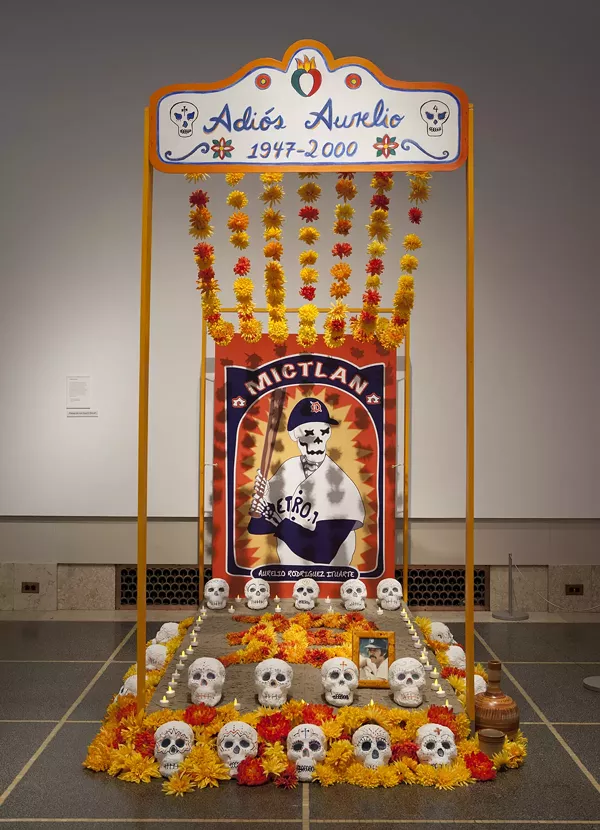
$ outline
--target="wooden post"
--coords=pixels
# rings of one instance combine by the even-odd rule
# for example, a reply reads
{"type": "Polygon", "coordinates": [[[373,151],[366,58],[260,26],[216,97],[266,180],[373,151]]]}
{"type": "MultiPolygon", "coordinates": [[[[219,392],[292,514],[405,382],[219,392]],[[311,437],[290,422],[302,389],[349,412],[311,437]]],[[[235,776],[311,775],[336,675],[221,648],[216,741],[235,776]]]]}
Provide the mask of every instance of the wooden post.
{"type": "Polygon", "coordinates": [[[201,330],[201,355],[200,378],[199,427],[199,479],[198,502],[198,553],[199,587],[198,606],[202,603],[204,588],[205,535],[205,465],[206,393],[206,360],[207,338],[207,324],[202,313],[201,330]]]}
{"type": "Polygon", "coordinates": [[[410,321],[406,325],[405,345],[404,402],[403,463],[403,587],[403,594],[404,602],[408,602],[409,549],[409,499],[410,467],[410,429],[411,407],[411,382],[410,321]]]}
{"type": "Polygon", "coordinates": [[[137,526],[137,707],[138,715],[142,713],[145,707],[146,594],[147,532],[148,452],[148,424],[150,313],[151,282],[152,220],[153,190],[153,169],[149,160],[149,109],[145,108],[144,126],[143,198],[142,209],[141,278],[140,323],[139,376],[138,456],[138,503],[137,526]]]}

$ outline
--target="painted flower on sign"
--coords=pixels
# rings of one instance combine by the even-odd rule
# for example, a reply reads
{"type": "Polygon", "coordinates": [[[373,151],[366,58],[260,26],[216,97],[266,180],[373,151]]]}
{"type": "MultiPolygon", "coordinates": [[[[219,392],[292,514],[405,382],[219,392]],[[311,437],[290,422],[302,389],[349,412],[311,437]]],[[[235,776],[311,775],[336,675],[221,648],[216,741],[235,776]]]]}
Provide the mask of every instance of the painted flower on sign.
{"type": "Polygon", "coordinates": [[[213,153],[213,159],[218,157],[221,161],[226,158],[231,158],[231,155],[235,148],[232,144],[232,140],[227,140],[223,137],[218,140],[215,140],[210,148],[213,153]]]}
{"type": "Polygon", "coordinates": [[[390,137],[387,133],[382,137],[376,137],[376,143],[372,146],[377,150],[376,156],[381,157],[382,156],[387,159],[390,155],[395,156],[396,154],[395,150],[399,147],[399,143],[394,139],[397,137],[390,137]]]}

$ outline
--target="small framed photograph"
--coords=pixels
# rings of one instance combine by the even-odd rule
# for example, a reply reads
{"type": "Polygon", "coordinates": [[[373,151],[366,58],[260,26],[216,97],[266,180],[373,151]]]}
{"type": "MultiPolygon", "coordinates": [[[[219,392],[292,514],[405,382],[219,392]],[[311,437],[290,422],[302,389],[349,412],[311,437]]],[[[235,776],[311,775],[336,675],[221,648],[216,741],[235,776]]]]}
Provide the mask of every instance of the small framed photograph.
{"type": "Polygon", "coordinates": [[[391,631],[355,631],[353,633],[353,659],[359,670],[359,687],[384,688],[389,688],[389,682],[388,675],[389,667],[395,659],[395,633],[391,631]]]}

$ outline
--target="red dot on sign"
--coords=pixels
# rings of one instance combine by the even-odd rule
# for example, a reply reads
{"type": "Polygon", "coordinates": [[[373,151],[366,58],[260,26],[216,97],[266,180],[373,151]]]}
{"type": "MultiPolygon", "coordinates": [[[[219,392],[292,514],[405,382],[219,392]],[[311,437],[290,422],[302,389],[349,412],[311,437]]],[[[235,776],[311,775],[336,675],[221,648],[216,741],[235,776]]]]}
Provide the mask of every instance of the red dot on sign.
{"type": "Polygon", "coordinates": [[[352,73],[347,76],[345,80],[346,86],[350,89],[358,89],[362,84],[362,80],[361,76],[355,73],[352,73]]]}
{"type": "Polygon", "coordinates": [[[264,73],[257,76],[255,80],[255,83],[258,89],[266,89],[270,87],[271,83],[271,79],[269,75],[264,73]]]}

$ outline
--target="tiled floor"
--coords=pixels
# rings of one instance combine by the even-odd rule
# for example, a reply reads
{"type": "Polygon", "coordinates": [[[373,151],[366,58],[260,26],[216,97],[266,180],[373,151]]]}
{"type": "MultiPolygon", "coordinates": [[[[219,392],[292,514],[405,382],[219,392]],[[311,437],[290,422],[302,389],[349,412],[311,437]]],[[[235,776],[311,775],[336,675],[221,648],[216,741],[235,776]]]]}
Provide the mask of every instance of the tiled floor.
{"type": "MultiPolygon", "coordinates": [[[[495,656],[504,662],[504,689],[518,700],[531,754],[522,770],[502,774],[497,781],[444,793],[415,786],[373,791],[343,785],[326,789],[309,784],[288,792],[271,787],[243,788],[231,783],[210,791],[198,791],[176,800],[163,796],[158,780],[140,787],[83,770],[81,764],[88,743],[94,737],[110,696],[118,689],[124,672],[135,653],[134,626],[123,617],[97,621],[68,619],[24,621],[4,618],[0,625],[1,738],[3,750],[0,765],[0,830],[28,830],[48,826],[82,830],[97,826],[126,830],[172,824],[183,830],[212,826],[228,830],[246,825],[291,830],[341,830],[363,824],[370,828],[408,827],[416,829],[475,827],[482,830],[505,828],[600,828],[600,695],[584,690],[581,678],[600,673],[600,622],[533,621],[522,625],[482,621],[477,624],[476,658],[483,661],[495,656]]],[[[465,633],[459,621],[449,623],[459,642],[465,633]]],[[[160,622],[148,626],[153,633],[160,622]]]]}

